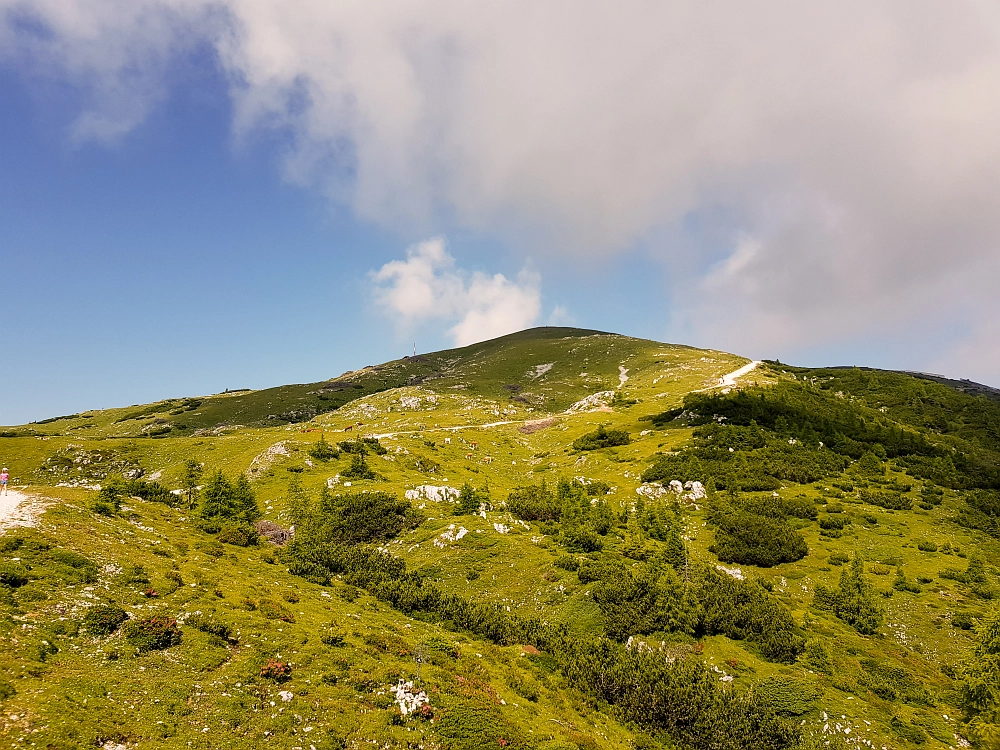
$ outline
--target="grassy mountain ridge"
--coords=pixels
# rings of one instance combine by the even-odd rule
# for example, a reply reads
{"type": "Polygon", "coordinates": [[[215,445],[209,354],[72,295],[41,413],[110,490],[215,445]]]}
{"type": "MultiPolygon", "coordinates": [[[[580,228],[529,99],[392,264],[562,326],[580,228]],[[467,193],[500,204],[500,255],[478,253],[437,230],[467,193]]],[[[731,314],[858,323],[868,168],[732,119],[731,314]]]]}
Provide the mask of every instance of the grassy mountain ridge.
{"type": "MultiPolygon", "coordinates": [[[[560,410],[595,391],[617,386],[619,365],[653,343],[593,330],[559,327],[538,327],[469,346],[396,360],[346,373],[327,381],[188,398],[169,399],[151,404],[57,417],[37,422],[20,430],[42,433],[81,431],[86,436],[145,437],[200,434],[208,430],[237,426],[270,427],[307,421],[318,415],[332,412],[352,401],[398,387],[425,384],[464,391],[483,397],[522,400],[544,410],[560,410]],[[533,368],[550,364],[556,369],[551,375],[534,373],[533,368]],[[586,376],[570,371],[577,366],[591,370],[586,376]]],[[[679,352],[690,348],[673,346],[679,352]]]]}
{"type": "Polygon", "coordinates": [[[998,590],[997,403],[905,374],[762,364],[729,389],[719,379],[748,362],[742,357],[590,331],[548,328],[368,368],[317,384],[152,405],[90,414],[14,430],[0,445],[15,477],[52,502],[38,530],[13,530],[0,537],[0,743],[9,745],[165,747],[690,748],[956,746],[960,735],[985,744],[996,709],[970,707],[964,670],[998,590]],[[301,421],[266,420],[274,409],[321,403],[320,394],[344,400],[301,421]],[[296,533],[290,545],[271,546],[246,524],[259,517],[296,533]]]}

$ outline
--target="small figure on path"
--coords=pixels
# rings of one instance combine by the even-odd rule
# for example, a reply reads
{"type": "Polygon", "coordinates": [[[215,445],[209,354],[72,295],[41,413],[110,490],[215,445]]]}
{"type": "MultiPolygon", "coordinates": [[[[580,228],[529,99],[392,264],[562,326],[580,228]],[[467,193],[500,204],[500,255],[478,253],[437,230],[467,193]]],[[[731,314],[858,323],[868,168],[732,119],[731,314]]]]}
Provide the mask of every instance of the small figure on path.
{"type": "Polygon", "coordinates": [[[6,494],[8,490],[9,475],[7,467],[3,467],[2,472],[0,472],[0,494],[6,494]]]}

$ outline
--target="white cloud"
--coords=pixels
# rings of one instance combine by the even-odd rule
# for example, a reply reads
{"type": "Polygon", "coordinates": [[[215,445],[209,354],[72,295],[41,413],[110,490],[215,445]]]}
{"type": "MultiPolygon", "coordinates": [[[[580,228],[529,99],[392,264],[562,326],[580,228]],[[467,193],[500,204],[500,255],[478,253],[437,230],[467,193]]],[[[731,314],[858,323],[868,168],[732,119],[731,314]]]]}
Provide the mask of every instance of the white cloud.
{"type": "Polygon", "coordinates": [[[574,326],[578,320],[574,317],[564,305],[558,305],[554,307],[547,320],[547,325],[552,326],[574,326]]]}
{"type": "Polygon", "coordinates": [[[500,274],[488,275],[481,272],[469,273],[456,268],[454,258],[447,252],[443,238],[435,238],[420,243],[408,249],[406,259],[388,262],[372,275],[377,303],[404,328],[430,321],[456,321],[449,331],[456,346],[463,346],[530,327],[537,321],[541,309],[540,278],[529,270],[522,270],[514,282],[500,274]]]}
{"type": "Polygon", "coordinates": [[[1000,276],[1000,12],[995,3],[845,0],[836,3],[625,0],[615,4],[521,0],[488,4],[443,0],[382,5],[280,0],[0,0],[0,56],[48,75],[66,75],[92,95],[75,128],[77,138],[118,138],[155,107],[170,60],[197,44],[212,45],[230,82],[239,135],[272,128],[289,136],[283,174],[290,180],[314,186],[377,224],[437,231],[456,225],[515,239],[533,252],[580,258],[606,256],[643,244],[667,265],[677,283],[677,319],[694,338],[737,348],[756,342],[778,349],[887,331],[908,335],[920,347],[920,320],[949,318],[961,323],[998,315],[997,296],[984,280],[1000,276]],[[681,235],[724,215],[709,241],[696,232],[684,242],[658,243],[656,237],[681,235]],[[732,257],[705,273],[722,247],[732,257]]]}

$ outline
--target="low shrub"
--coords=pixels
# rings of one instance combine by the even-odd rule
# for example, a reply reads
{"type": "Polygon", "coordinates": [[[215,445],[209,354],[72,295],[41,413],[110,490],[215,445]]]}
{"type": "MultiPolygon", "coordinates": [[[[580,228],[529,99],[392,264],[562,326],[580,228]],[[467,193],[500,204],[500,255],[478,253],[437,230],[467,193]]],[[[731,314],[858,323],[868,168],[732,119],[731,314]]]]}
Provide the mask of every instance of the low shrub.
{"type": "Polygon", "coordinates": [[[970,612],[955,612],[950,623],[955,627],[962,630],[972,630],[975,624],[975,620],[970,612]]]}
{"type": "Polygon", "coordinates": [[[25,585],[29,579],[28,570],[18,563],[14,562],[0,562],[0,584],[15,588],[25,585]]]}
{"type": "Polygon", "coordinates": [[[821,529],[828,530],[842,530],[849,522],[848,518],[839,515],[837,516],[823,516],[819,518],[819,524],[821,529]]]}
{"type": "Polygon", "coordinates": [[[88,609],[83,619],[82,624],[90,634],[105,636],[110,635],[118,630],[129,618],[129,614],[115,603],[96,605],[88,609]]]}
{"type": "Polygon", "coordinates": [[[328,461],[339,457],[339,451],[327,442],[324,435],[322,433],[319,440],[310,448],[308,452],[311,457],[317,460],[324,461],[328,461]]]}
{"type": "Polygon", "coordinates": [[[627,430],[619,429],[608,430],[601,424],[597,429],[579,438],[573,442],[573,448],[584,451],[594,450],[609,447],[626,445],[630,443],[630,437],[627,430]]]}
{"type": "Polygon", "coordinates": [[[808,548],[804,537],[789,526],[787,521],[721,508],[710,515],[710,520],[717,525],[716,539],[711,549],[721,561],[769,567],[787,562],[793,562],[806,556],[808,548]]]}
{"type": "Polygon", "coordinates": [[[293,617],[282,605],[270,600],[262,600],[258,606],[259,611],[265,618],[279,620],[290,623],[295,621],[293,617]]]}
{"type": "Polygon", "coordinates": [[[507,500],[507,509],[520,519],[528,521],[540,521],[559,520],[561,513],[561,506],[558,500],[543,480],[541,484],[522,487],[517,488],[510,493],[507,500]]]}
{"type": "Polygon", "coordinates": [[[936,543],[926,540],[922,540],[918,542],[917,546],[920,551],[929,552],[935,552],[939,549],[936,543]]]}
{"type": "Polygon", "coordinates": [[[123,633],[127,642],[136,648],[139,653],[143,653],[155,650],[162,650],[179,644],[181,640],[181,632],[175,619],[160,615],[153,615],[140,619],[130,620],[124,625],[123,633]]]}
{"type": "Polygon", "coordinates": [[[820,691],[813,683],[789,677],[775,676],[764,680],[756,685],[756,691],[761,702],[777,714],[784,716],[800,716],[812,710],[820,691]]]}
{"type": "Polygon", "coordinates": [[[219,542],[241,547],[246,547],[257,546],[259,539],[259,534],[256,528],[249,524],[232,524],[224,525],[217,536],[219,542]]]}
{"type": "Polygon", "coordinates": [[[379,455],[385,455],[389,451],[381,444],[377,438],[360,438],[352,441],[342,441],[338,443],[338,447],[344,452],[354,454],[361,454],[369,452],[379,455]]]}
{"type": "Polygon", "coordinates": [[[278,682],[286,681],[291,678],[292,669],[290,664],[272,658],[267,661],[260,671],[260,677],[278,682]]]}
{"type": "Polygon", "coordinates": [[[235,641],[232,628],[229,624],[215,619],[213,615],[206,613],[196,613],[187,617],[184,624],[195,629],[218,637],[228,641],[235,641]]]}
{"type": "Polygon", "coordinates": [[[911,498],[905,496],[899,493],[863,489],[858,492],[858,497],[864,502],[891,510],[911,510],[913,502],[911,498]]]}

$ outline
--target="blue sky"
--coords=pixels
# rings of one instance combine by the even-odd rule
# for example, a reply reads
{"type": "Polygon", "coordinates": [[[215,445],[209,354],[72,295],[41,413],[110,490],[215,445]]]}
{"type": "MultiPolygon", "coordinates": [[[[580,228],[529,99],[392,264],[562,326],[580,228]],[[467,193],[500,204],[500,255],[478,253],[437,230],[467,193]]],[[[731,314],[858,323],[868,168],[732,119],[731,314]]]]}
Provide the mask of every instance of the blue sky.
{"type": "MultiPolygon", "coordinates": [[[[687,4],[626,4],[612,21],[580,9],[575,35],[562,35],[559,15],[529,4],[488,24],[448,2],[430,17],[317,10],[313,4],[138,2],[105,6],[66,1],[0,3],[0,329],[3,339],[0,424],[14,424],[77,411],[222,390],[318,380],[419,349],[430,351],[535,324],[570,324],[808,364],[856,364],[929,370],[1000,384],[996,297],[987,281],[1000,273],[995,177],[997,112],[977,105],[976,87],[995,92],[987,63],[1000,59],[995,38],[981,38],[972,5],[944,23],[931,11],[880,19],[906,42],[887,52],[877,38],[852,41],[871,46],[862,80],[837,53],[871,8],[849,2],[820,36],[792,45],[762,16],[743,19],[760,34],[744,58],[722,28],[706,50],[686,39],[699,11],[661,19],[673,47],[648,33],[649,16],[687,4]]],[[[809,38],[818,19],[794,13],[785,20],[809,38]]]]}

